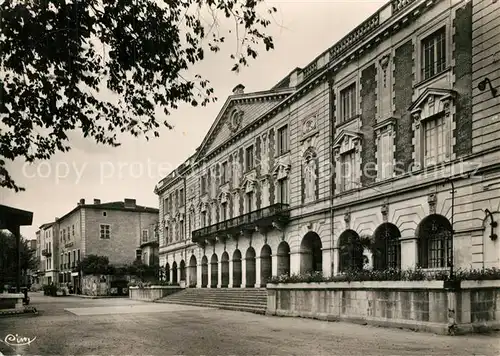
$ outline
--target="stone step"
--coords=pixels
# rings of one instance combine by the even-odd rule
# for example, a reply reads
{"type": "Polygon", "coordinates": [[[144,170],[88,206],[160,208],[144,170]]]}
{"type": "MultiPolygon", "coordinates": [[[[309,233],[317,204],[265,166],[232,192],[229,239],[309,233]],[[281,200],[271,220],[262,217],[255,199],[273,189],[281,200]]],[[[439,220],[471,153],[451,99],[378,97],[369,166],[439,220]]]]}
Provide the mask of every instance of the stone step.
{"type": "Polygon", "coordinates": [[[224,305],[222,304],[243,305],[253,305],[257,306],[266,307],[267,306],[267,302],[257,302],[245,300],[231,301],[226,300],[226,301],[217,300],[205,299],[202,301],[198,299],[192,298],[170,298],[166,299],[160,299],[160,300],[176,302],[178,301],[193,302],[198,303],[198,302],[202,303],[219,304],[224,305]]]}
{"type": "Polygon", "coordinates": [[[173,304],[188,305],[212,308],[228,310],[248,312],[264,315],[267,309],[259,306],[247,305],[219,304],[214,304],[204,303],[200,301],[196,302],[177,301],[173,301],[162,299],[155,301],[161,303],[173,304]]]}

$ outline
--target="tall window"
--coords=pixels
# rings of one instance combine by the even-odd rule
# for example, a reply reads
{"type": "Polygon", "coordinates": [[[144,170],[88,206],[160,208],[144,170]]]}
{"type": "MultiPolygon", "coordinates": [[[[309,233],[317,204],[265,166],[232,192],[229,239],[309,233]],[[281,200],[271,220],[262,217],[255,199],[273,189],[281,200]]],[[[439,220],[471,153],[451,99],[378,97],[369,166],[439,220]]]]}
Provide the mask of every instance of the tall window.
{"type": "Polygon", "coordinates": [[[169,227],[167,225],[165,228],[165,239],[166,243],[169,243],[170,241],[169,227]]]}
{"type": "Polygon", "coordinates": [[[75,267],[76,256],[76,252],[77,251],[73,250],[73,258],[72,267],[75,267]]]}
{"type": "Polygon", "coordinates": [[[103,239],[110,239],[110,225],[105,224],[101,224],[100,227],[100,238],[103,239]]]}
{"type": "Polygon", "coordinates": [[[247,204],[246,208],[246,212],[249,213],[253,210],[253,192],[251,192],[247,194],[247,201],[246,199],[247,204]]]}
{"type": "Polygon", "coordinates": [[[80,251],[78,248],[77,253],[77,260],[79,263],[80,259],[80,251]]]}
{"type": "Polygon", "coordinates": [[[228,182],[228,162],[226,161],[222,163],[221,168],[221,176],[222,184],[228,182]]]}
{"type": "Polygon", "coordinates": [[[75,227],[76,226],[72,225],[72,234],[74,237],[75,233],[75,227]]]}
{"type": "Polygon", "coordinates": [[[351,150],[341,155],[341,190],[346,191],[354,188],[355,176],[356,168],[355,151],[351,150]]]}
{"type": "Polygon", "coordinates": [[[421,61],[421,70],[422,80],[429,78],[445,70],[446,66],[446,33],[445,26],[422,40],[421,61]]]}
{"type": "Polygon", "coordinates": [[[167,196],[164,200],[163,208],[164,212],[165,215],[168,211],[169,207],[169,200],[167,196]]]}
{"type": "Polygon", "coordinates": [[[382,180],[391,178],[393,174],[393,150],[392,137],[389,132],[385,132],[381,134],[379,139],[378,152],[379,150],[378,159],[378,166],[379,178],[382,180]]]}
{"type": "Polygon", "coordinates": [[[340,93],[340,122],[344,122],[356,116],[356,84],[354,83],[343,89],[340,93]]]}
{"type": "Polygon", "coordinates": [[[184,240],[185,236],[184,237],[185,233],[184,222],[182,219],[179,223],[179,236],[180,234],[179,238],[182,240],[184,240]]]}
{"type": "Polygon", "coordinates": [[[221,221],[223,221],[227,220],[227,203],[222,203],[221,206],[221,221]]]}
{"type": "Polygon", "coordinates": [[[204,211],[201,213],[202,227],[206,227],[207,225],[207,213],[208,212],[204,211]]]}
{"type": "Polygon", "coordinates": [[[254,164],[253,145],[252,145],[248,147],[247,146],[245,158],[246,165],[246,169],[247,171],[252,169],[254,168],[254,164]]]}
{"type": "Polygon", "coordinates": [[[143,230],[142,233],[142,242],[147,242],[148,240],[148,230],[143,230]]]}
{"type": "Polygon", "coordinates": [[[437,117],[438,118],[424,122],[423,128],[424,132],[424,158],[425,166],[433,165],[444,161],[446,153],[446,143],[445,145],[446,137],[444,116],[437,117]]]}
{"type": "Polygon", "coordinates": [[[277,130],[279,131],[277,132],[278,140],[278,155],[282,155],[283,154],[289,150],[288,145],[288,125],[286,125],[277,130]]]}
{"type": "Polygon", "coordinates": [[[278,188],[279,202],[283,204],[288,204],[288,180],[286,179],[282,179],[278,181],[278,188]]]}
{"type": "Polygon", "coordinates": [[[184,204],[184,190],[182,187],[179,191],[179,202],[180,206],[183,206],[184,204]]]}
{"type": "Polygon", "coordinates": [[[202,176],[201,179],[201,194],[205,194],[206,192],[207,187],[206,186],[207,182],[206,181],[206,176],[202,176]]]}

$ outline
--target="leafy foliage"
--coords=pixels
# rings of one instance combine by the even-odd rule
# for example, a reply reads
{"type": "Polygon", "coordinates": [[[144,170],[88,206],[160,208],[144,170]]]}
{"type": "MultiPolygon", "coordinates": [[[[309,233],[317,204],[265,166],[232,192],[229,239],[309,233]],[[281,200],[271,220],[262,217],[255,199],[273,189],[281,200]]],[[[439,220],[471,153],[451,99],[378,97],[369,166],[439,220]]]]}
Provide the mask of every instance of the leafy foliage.
{"type": "Polygon", "coordinates": [[[84,274],[88,275],[92,274],[97,275],[106,275],[114,273],[114,268],[109,263],[108,257],[91,254],[82,259],[78,265],[76,269],[81,270],[84,274]]]}
{"type": "Polygon", "coordinates": [[[166,0],[162,1],[142,0],[65,0],[22,1],[6,0],[0,3],[2,18],[2,35],[0,39],[0,66],[3,70],[0,85],[0,117],[5,127],[0,132],[0,185],[17,190],[25,190],[17,186],[6,168],[6,160],[22,158],[28,162],[49,158],[57,151],[69,151],[68,133],[76,129],[86,137],[94,138],[97,143],[119,146],[118,133],[129,133],[135,136],[158,137],[161,124],[171,129],[169,122],[157,119],[157,109],[168,115],[181,104],[204,105],[216,99],[208,80],[198,75],[188,79],[187,71],[205,58],[207,52],[219,52],[227,34],[236,36],[236,49],[230,56],[234,63],[232,70],[237,71],[257,57],[259,48],[274,49],[273,39],[264,32],[277,8],[270,8],[262,15],[260,9],[265,0],[166,0]],[[234,29],[226,33],[220,26],[219,17],[234,21],[234,29]]]}
{"type": "MultiPolygon", "coordinates": [[[[413,281],[450,280],[448,270],[430,272],[416,267],[416,269],[402,270],[393,269],[383,270],[349,270],[340,275],[334,276],[325,276],[320,272],[316,272],[305,274],[297,274],[277,276],[273,276],[268,283],[310,283],[333,282],[375,281],[413,281]]],[[[454,272],[453,281],[472,280],[495,280],[500,279],[500,269],[494,268],[488,268],[486,269],[459,269],[454,272]]]]}
{"type": "MultiPolygon", "coordinates": [[[[13,284],[16,279],[16,265],[17,267],[16,258],[17,254],[16,249],[16,240],[14,235],[7,230],[0,230],[0,288],[3,288],[4,284],[8,282],[13,284]]],[[[21,237],[20,248],[21,274],[25,275],[27,270],[36,270],[38,267],[38,262],[36,256],[36,251],[30,248],[28,239],[21,237]]]]}

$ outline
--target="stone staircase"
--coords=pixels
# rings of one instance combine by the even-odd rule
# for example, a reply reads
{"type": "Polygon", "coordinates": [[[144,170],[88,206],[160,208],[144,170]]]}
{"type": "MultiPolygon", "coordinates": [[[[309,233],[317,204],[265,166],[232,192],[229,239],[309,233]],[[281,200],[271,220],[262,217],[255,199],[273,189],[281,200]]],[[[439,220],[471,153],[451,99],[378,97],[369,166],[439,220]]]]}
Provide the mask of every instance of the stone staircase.
{"type": "Polygon", "coordinates": [[[260,314],[265,314],[267,305],[267,293],[266,289],[250,288],[186,288],[184,290],[157,300],[154,302],[161,303],[180,304],[214,308],[250,312],[260,314]]]}

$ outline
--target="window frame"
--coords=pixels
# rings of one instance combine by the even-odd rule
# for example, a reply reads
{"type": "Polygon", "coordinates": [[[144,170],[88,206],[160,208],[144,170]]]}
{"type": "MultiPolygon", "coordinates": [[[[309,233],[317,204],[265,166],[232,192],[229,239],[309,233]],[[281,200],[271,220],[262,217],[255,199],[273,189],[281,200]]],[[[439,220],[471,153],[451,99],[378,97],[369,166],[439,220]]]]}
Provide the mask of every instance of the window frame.
{"type": "Polygon", "coordinates": [[[250,171],[255,168],[255,158],[254,151],[255,149],[254,144],[251,144],[247,146],[246,145],[244,153],[245,169],[246,172],[250,171]],[[248,153],[251,152],[251,167],[249,164],[249,157],[248,153]]]}
{"type": "Polygon", "coordinates": [[[354,119],[358,116],[359,110],[358,111],[359,101],[358,95],[359,87],[356,81],[351,81],[341,89],[339,91],[338,103],[339,111],[339,124],[342,124],[354,119]],[[350,96],[351,100],[350,105],[350,116],[345,118],[345,111],[344,113],[345,104],[343,94],[347,92],[351,92],[352,87],[353,95],[350,96]],[[354,103],[351,101],[354,100],[354,103]]]}
{"type": "Polygon", "coordinates": [[[289,124],[285,124],[281,126],[276,130],[276,134],[277,144],[276,143],[277,151],[277,156],[280,156],[290,151],[290,144],[289,139],[290,141],[289,124]],[[285,135],[282,135],[283,132],[285,132],[285,135]]]}
{"type": "Polygon", "coordinates": [[[144,229],[142,230],[141,239],[143,243],[148,241],[149,239],[149,231],[146,229],[144,229]]]}
{"type": "MultiPolygon", "coordinates": [[[[111,228],[110,224],[99,224],[99,231],[100,229],[99,235],[99,239],[102,240],[110,240],[111,236],[111,228]],[[108,233],[108,237],[102,237],[103,228],[103,226],[105,231],[107,229],[104,227],[107,227],[108,233]]],[[[104,236],[106,235],[105,233],[104,236]]]]}
{"type": "Polygon", "coordinates": [[[446,24],[436,29],[419,40],[420,50],[419,56],[420,66],[420,79],[423,81],[430,79],[446,71],[448,64],[447,54],[448,50],[447,46],[448,44],[446,24]],[[426,48],[428,43],[431,43],[433,51],[432,60],[432,72],[427,73],[426,69],[430,67],[426,62],[426,48]],[[438,55],[440,45],[442,45],[444,53],[442,53],[442,59],[438,55]],[[440,38],[445,43],[443,44],[438,42],[440,38]],[[441,62],[441,67],[439,67],[440,60],[444,60],[444,63],[441,62]]]}
{"type": "MultiPolygon", "coordinates": [[[[341,153],[340,154],[340,165],[341,163],[340,172],[340,192],[346,192],[356,188],[356,179],[348,180],[348,187],[346,187],[346,183],[345,164],[347,156],[352,156],[350,164],[352,163],[353,169],[356,164],[356,157],[357,153],[354,148],[341,153]]],[[[356,174],[356,178],[358,173],[353,170],[349,172],[349,176],[352,177],[356,174]]]]}

